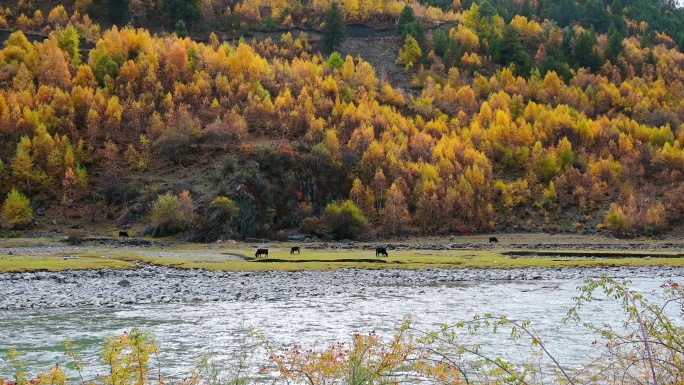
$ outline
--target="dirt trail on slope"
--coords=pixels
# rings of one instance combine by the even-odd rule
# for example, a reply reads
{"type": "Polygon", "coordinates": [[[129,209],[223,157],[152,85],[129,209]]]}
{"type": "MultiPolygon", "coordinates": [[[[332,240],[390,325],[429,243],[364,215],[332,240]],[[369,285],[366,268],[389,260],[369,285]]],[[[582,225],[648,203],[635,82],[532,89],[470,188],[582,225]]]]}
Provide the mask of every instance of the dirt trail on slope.
{"type": "Polygon", "coordinates": [[[349,37],[344,42],[340,50],[343,57],[349,55],[355,58],[358,56],[369,63],[375,69],[377,78],[381,80],[387,80],[394,88],[401,89],[405,95],[410,92],[410,78],[403,68],[395,63],[400,49],[402,45],[400,37],[393,31],[371,32],[364,36],[360,33],[356,33],[348,30],[349,37]]]}

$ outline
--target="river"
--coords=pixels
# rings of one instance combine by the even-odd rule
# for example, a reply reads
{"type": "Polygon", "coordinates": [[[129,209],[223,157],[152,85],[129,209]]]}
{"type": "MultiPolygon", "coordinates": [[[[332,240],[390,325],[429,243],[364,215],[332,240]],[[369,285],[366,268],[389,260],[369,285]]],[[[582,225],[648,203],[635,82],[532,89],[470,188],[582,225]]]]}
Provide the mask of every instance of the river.
{"type": "MultiPolygon", "coordinates": [[[[218,275],[240,286],[255,284],[282,295],[249,295],[248,289],[241,298],[221,297],[203,301],[194,296],[188,301],[179,300],[155,303],[121,303],[108,307],[81,306],[0,310],[0,356],[9,348],[19,349],[31,375],[44,371],[56,362],[67,362],[60,345],[67,338],[80,346],[86,364],[85,377],[91,379],[104,369],[98,364],[98,354],[104,337],[118,334],[135,327],[154,334],[161,352],[160,357],[165,377],[178,377],[188,374],[194,362],[204,354],[211,354],[218,367],[226,371],[235,366],[240,350],[255,343],[252,334],[255,329],[275,346],[325,346],[330,343],[349,341],[354,333],[376,332],[389,338],[407,315],[412,315],[416,328],[435,331],[442,324],[452,324],[486,313],[531,321],[530,328],[540,335],[550,350],[565,366],[580,365],[592,351],[591,343],[598,338],[576,324],[563,324],[562,320],[585,278],[607,273],[632,280],[632,289],[644,293],[650,293],[669,280],[684,281],[684,270],[664,268],[657,270],[624,268],[616,270],[594,269],[568,273],[552,269],[532,275],[525,271],[503,271],[500,276],[482,271],[474,278],[462,281],[463,274],[440,271],[387,273],[351,270],[333,272],[218,275]],[[281,286],[308,287],[312,282],[329,290],[314,291],[310,289],[289,291],[281,286]],[[413,280],[405,279],[422,273],[424,278],[413,280]],[[247,278],[241,284],[236,277],[247,278]]],[[[498,357],[508,357],[515,360],[521,353],[507,338],[505,333],[483,333],[469,338],[486,346],[485,353],[498,357]]],[[[611,301],[596,301],[585,307],[583,315],[597,323],[619,325],[623,316],[617,304],[611,301]]],[[[37,292],[63,295],[65,282],[43,279],[26,283],[35,287],[37,292]]],[[[268,365],[267,353],[258,347],[248,359],[253,368],[268,365]]],[[[91,291],[96,286],[94,278],[76,282],[82,291],[91,291]]],[[[3,369],[0,360],[0,377],[8,377],[12,372],[3,369]]],[[[195,283],[190,277],[180,277],[189,287],[195,283]]],[[[2,282],[14,282],[14,288],[21,281],[13,278],[2,282]]],[[[0,297],[9,293],[9,289],[0,289],[0,297]]],[[[522,343],[522,353],[526,352],[527,343],[522,343]]],[[[135,287],[135,277],[129,275],[129,279],[135,287]]],[[[156,280],[147,277],[148,286],[156,280]]]]}

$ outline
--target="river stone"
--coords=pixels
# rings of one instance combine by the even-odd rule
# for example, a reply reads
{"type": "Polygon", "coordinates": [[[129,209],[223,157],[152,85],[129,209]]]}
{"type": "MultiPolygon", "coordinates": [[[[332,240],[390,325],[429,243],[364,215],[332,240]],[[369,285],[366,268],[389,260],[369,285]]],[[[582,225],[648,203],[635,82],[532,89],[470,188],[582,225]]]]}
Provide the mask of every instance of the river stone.
{"type": "Polygon", "coordinates": [[[130,286],[130,281],[126,279],[122,279],[116,284],[122,287],[126,287],[130,286]]]}

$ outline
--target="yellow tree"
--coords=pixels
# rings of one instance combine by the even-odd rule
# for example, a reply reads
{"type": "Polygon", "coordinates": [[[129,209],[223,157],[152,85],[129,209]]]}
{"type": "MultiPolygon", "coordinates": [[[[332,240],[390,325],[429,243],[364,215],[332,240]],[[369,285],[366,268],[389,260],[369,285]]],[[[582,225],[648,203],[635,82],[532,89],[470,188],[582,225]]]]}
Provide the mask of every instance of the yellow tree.
{"type": "Polygon", "coordinates": [[[104,145],[104,148],[101,153],[102,159],[101,161],[104,169],[109,173],[117,173],[120,169],[118,165],[120,156],[119,154],[119,150],[115,143],[110,140],[107,140],[104,145]]]}
{"type": "Polygon", "coordinates": [[[20,142],[17,146],[16,154],[11,163],[12,175],[18,182],[25,182],[26,190],[31,190],[31,180],[34,179],[34,166],[33,159],[30,153],[31,143],[30,139],[26,136],[22,137],[20,142]]]}
{"type": "Polygon", "coordinates": [[[20,30],[11,34],[8,39],[4,42],[5,47],[2,51],[5,61],[16,66],[22,63],[33,68],[33,63],[31,63],[32,57],[35,52],[34,46],[30,43],[25,35],[20,30]]]}
{"type": "Polygon", "coordinates": [[[656,202],[654,205],[647,209],[645,220],[647,226],[653,230],[660,231],[666,230],[668,226],[667,213],[664,205],[660,202],[656,202]]]}
{"type": "Polygon", "coordinates": [[[312,0],[312,6],[314,10],[315,11],[319,13],[323,13],[330,8],[331,4],[332,4],[332,0],[312,0]]]}
{"type": "Polygon", "coordinates": [[[440,225],[441,210],[440,203],[436,190],[437,190],[434,181],[426,180],[416,185],[416,193],[417,197],[415,217],[419,224],[423,232],[430,232],[438,229],[440,225]]]}
{"type": "Polygon", "coordinates": [[[387,181],[382,169],[377,169],[373,177],[371,184],[373,191],[373,195],[375,196],[376,204],[376,208],[377,212],[381,212],[383,200],[385,189],[386,183],[387,181]]]}
{"type": "Polygon", "coordinates": [[[474,53],[465,53],[461,58],[461,66],[465,69],[469,70],[471,72],[475,72],[482,66],[482,62],[480,58],[477,54],[473,52],[474,53]]]}
{"type": "Polygon", "coordinates": [[[260,0],[246,0],[236,5],[233,13],[237,16],[238,20],[241,20],[243,24],[256,23],[261,22],[260,7],[260,0]]]}
{"type": "Polygon", "coordinates": [[[74,87],[79,86],[84,88],[97,89],[97,81],[91,67],[87,65],[82,65],[77,68],[76,74],[72,82],[74,87]]]}
{"type": "Polygon", "coordinates": [[[93,0],[76,0],[74,6],[76,12],[83,14],[87,14],[88,11],[93,2],[93,0]]]}
{"type": "Polygon", "coordinates": [[[416,40],[412,35],[408,34],[406,37],[404,45],[400,50],[396,63],[404,65],[406,71],[410,70],[421,56],[422,54],[421,48],[416,40]]]}
{"type": "Polygon", "coordinates": [[[283,16],[283,12],[287,4],[286,5],[286,0],[271,0],[271,18],[276,21],[280,20],[283,16]]]}
{"type": "Polygon", "coordinates": [[[195,218],[195,205],[193,201],[189,191],[185,190],[181,192],[179,197],[181,205],[181,210],[185,219],[186,223],[190,224],[194,222],[195,218]]]}
{"type": "Polygon", "coordinates": [[[44,167],[46,165],[49,154],[50,154],[55,146],[55,143],[53,139],[47,132],[44,124],[39,124],[31,141],[31,148],[30,152],[36,165],[44,167]]]}
{"type": "Polygon", "coordinates": [[[459,43],[468,51],[477,51],[480,47],[480,41],[478,35],[471,29],[467,27],[461,27],[457,29],[451,29],[449,35],[455,39],[459,43]]]}
{"type": "Polygon", "coordinates": [[[375,139],[375,134],[374,127],[369,124],[363,124],[354,130],[348,143],[348,148],[358,155],[362,155],[367,150],[370,145],[375,139]]]}
{"type": "Polygon", "coordinates": [[[10,112],[10,108],[5,97],[0,93],[0,135],[5,135],[9,136],[12,133],[13,129],[11,122],[10,112]]]}
{"type": "Polygon", "coordinates": [[[17,190],[13,188],[7,197],[3,205],[2,217],[4,221],[8,223],[11,228],[18,228],[25,227],[31,223],[32,210],[30,206],[30,202],[28,198],[22,194],[17,190]]]}
{"type": "Polygon", "coordinates": [[[385,228],[390,234],[395,235],[401,232],[404,228],[409,219],[409,214],[404,195],[398,187],[394,182],[387,192],[387,198],[384,206],[381,212],[382,223],[385,228]]]}
{"type": "Polygon", "coordinates": [[[53,27],[53,28],[66,26],[69,19],[68,15],[63,5],[58,5],[50,11],[48,17],[48,21],[53,27]]]}
{"type": "Polygon", "coordinates": [[[122,117],[124,110],[123,106],[119,103],[119,97],[113,96],[107,101],[107,105],[104,114],[104,125],[106,130],[108,134],[108,139],[120,138],[122,136],[116,135],[120,130],[122,117]]]}
{"type": "Polygon", "coordinates": [[[375,199],[369,187],[364,186],[360,179],[356,178],[353,183],[352,188],[349,194],[349,198],[356,206],[360,208],[365,217],[371,222],[375,221],[377,214],[374,205],[375,199]]]}
{"type": "Polygon", "coordinates": [[[87,135],[86,136],[89,142],[89,146],[94,148],[99,145],[99,139],[101,132],[102,119],[96,109],[90,108],[87,113],[86,122],[87,135]]]}
{"type": "Polygon", "coordinates": [[[40,65],[38,68],[38,80],[43,84],[56,86],[65,90],[71,88],[71,74],[69,71],[69,64],[66,59],[62,50],[58,48],[57,41],[49,39],[39,46],[40,58],[40,65]]]}
{"type": "Polygon", "coordinates": [[[62,181],[62,185],[68,193],[68,202],[70,203],[73,199],[73,190],[76,183],[76,175],[72,167],[67,167],[64,177],[62,181]]]}

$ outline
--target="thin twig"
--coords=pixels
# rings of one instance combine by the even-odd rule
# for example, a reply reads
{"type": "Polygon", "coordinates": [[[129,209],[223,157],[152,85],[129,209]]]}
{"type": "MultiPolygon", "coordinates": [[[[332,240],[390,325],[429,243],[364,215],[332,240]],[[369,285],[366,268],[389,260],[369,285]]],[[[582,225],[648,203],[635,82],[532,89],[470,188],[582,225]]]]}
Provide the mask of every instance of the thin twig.
{"type": "Polygon", "coordinates": [[[531,337],[535,339],[536,343],[538,343],[546,355],[550,358],[563,374],[570,384],[574,384],[572,378],[568,375],[560,364],[556,359],[546,348],[539,338],[535,337],[524,325],[520,325],[516,322],[512,322],[517,326],[521,328],[524,331],[531,337]]]}
{"type": "Polygon", "coordinates": [[[658,385],[652,354],[651,348],[647,338],[645,330],[641,316],[636,304],[634,297],[630,293],[626,292],[635,308],[635,316],[636,316],[640,331],[642,335],[643,341],[645,347],[648,360],[653,378],[654,385],[658,385]]]}

